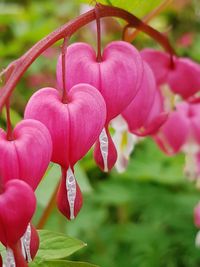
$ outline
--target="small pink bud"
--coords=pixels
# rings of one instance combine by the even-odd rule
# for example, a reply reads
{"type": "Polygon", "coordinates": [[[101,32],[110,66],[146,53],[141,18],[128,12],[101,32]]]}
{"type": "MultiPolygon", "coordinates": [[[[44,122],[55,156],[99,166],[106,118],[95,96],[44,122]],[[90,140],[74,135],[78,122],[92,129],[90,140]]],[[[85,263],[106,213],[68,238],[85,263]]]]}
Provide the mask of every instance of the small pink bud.
{"type": "Polygon", "coordinates": [[[32,189],[28,184],[21,180],[16,180],[14,179],[7,182],[3,188],[0,195],[0,240],[6,248],[7,246],[11,247],[18,242],[19,239],[23,236],[32,217],[35,210],[36,204],[36,199],[32,189]]]}
{"type": "Polygon", "coordinates": [[[141,53],[142,58],[150,65],[155,75],[156,79],[158,85],[165,84],[169,84],[170,88],[174,93],[179,94],[184,98],[188,98],[193,95],[200,90],[200,65],[194,62],[188,58],[179,58],[173,55],[173,61],[171,60],[170,55],[164,52],[158,51],[151,49],[144,49],[141,53]]]}
{"type": "MultiPolygon", "coordinates": [[[[122,41],[116,41],[107,45],[103,52],[101,62],[97,61],[95,52],[91,46],[85,43],[76,43],[69,46],[67,50],[66,61],[66,87],[69,92],[73,86],[79,83],[87,83],[92,85],[97,88],[104,98],[107,109],[107,123],[113,118],[120,114],[124,109],[133,99],[138,91],[142,77],[143,69],[143,62],[139,53],[134,46],[122,41]]],[[[60,56],[58,60],[57,69],[57,80],[59,89],[63,90],[62,73],[62,61],[60,56]]]]}
{"type": "Polygon", "coordinates": [[[74,170],[69,167],[67,171],[65,170],[62,171],[63,174],[57,196],[57,205],[60,212],[70,220],[74,219],[77,215],[79,212],[82,206],[83,199],[82,198],[82,194],[80,190],[79,186],[74,176],[74,170]]]}
{"type": "Polygon", "coordinates": [[[7,140],[6,134],[3,129],[0,129],[0,155],[1,153],[0,162],[0,175],[5,182],[11,179],[21,179],[28,183],[31,187],[35,190],[43,176],[47,168],[50,161],[52,150],[52,143],[50,135],[47,129],[44,125],[39,122],[35,120],[23,120],[17,125],[13,131],[13,140],[7,140]]]}

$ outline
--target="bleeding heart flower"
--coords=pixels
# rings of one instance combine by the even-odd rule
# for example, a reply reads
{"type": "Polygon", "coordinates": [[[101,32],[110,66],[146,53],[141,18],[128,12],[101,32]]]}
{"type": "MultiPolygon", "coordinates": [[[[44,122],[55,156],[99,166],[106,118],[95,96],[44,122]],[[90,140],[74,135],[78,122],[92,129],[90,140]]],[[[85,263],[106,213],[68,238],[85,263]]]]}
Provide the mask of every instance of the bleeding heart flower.
{"type": "MultiPolygon", "coordinates": [[[[104,50],[101,63],[96,61],[96,53],[90,45],[83,43],[75,43],[68,47],[66,58],[66,89],[70,91],[73,86],[79,83],[87,83],[92,85],[100,91],[106,103],[107,111],[107,123],[113,118],[120,114],[124,109],[132,100],[135,96],[138,90],[142,78],[143,68],[143,62],[139,53],[134,47],[126,42],[118,41],[109,44],[104,50]]],[[[60,55],[58,60],[57,69],[57,76],[58,86],[61,90],[63,89],[62,80],[62,60],[60,55]]]]}
{"type": "Polygon", "coordinates": [[[194,62],[188,58],[179,58],[173,55],[173,62],[169,54],[151,49],[144,49],[141,53],[142,58],[150,65],[155,75],[156,79],[158,85],[164,84],[168,84],[173,92],[181,95],[185,99],[193,95],[200,90],[200,65],[194,62]]]}
{"type": "Polygon", "coordinates": [[[144,69],[142,82],[138,93],[136,96],[128,106],[122,113],[122,115],[127,122],[129,127],[129,131],[134,134],[141,136],[152,134],[157,131],[167,118],[167,114],[163,110],[163,99],[161,94],[156,86],[155,79],[151,69],[147,64],[144,64],[144,69]]]}
{"type": "Polygon", "coordinates": [[[25,118],[27,119],[32,118],[40,121],[47,127],[52,137],[53,145],[52,161],[59,164],[64,168],[68,169],[70,165],[71,167],[87,153],[98,137],[102,129],[105,122],[106,112],[105,102],[100,94],[93,86],[86,84],[80,84],[73,87],[68,94],[68,103],[62,103],[60,94],[59,94],[58,90],[51,88],[44,88],[38,91],[32,96],[27,105],[25,111],[25,118]]]}
{"type": "Polygon", "coordinates": [[[6,134],[3,129],[0,129],[0,152],[1,156],[0,161],[0,175],[5,182],[11,179],[21,179],[28,183],[31,187],[35,190],[44,174],[47,168],[50,161],[52,150],[52,143],[50,135],[46,127],[41,123],[35,120],[23,120],[16,126],[13,132],[13,140],[7,140],[6,134]]]}
{"type": "Polygon", "coordinates": [[[39,91],[32,96],[25,110],[25,118],[33,118],[39,120],[47,126],[51,135],[53,143],[53,148],[52,161],[61,165],[66,174],[63,176],[57,198],[58,206],[61,212],[68,218],[72,219],[76,216],[82,205],[82,199],[80,190],[74,176],[70,174],[73,173],[73,167],[77,161],[81,159],[88,151],[97,139],[105,123],[106,115],[106,105],[101,95],[96,88],[88,84],[80,84],[73,87],[68,94],[68,103],[62,103],[62,98],[58,90],[51,88],[45,88],[39,91]],[[71,201],[71,191],[73,191],[73,201],[71,201]],[[71,178],[73,186],[70,186],[71,178]],[[70,205],[72,206],[70,211],[70,205]]]}
{"type": "Polygon", "coordinates": [[[23,181],[14,179],[9,181],[1,188],[0,199],[0,240],[3,244],[5,246],[11,247],[18,242],[25,232],[30,221],[34,213],[36,205],[36,199],[34,195],[33,191],[30,186],[23,181]]]}

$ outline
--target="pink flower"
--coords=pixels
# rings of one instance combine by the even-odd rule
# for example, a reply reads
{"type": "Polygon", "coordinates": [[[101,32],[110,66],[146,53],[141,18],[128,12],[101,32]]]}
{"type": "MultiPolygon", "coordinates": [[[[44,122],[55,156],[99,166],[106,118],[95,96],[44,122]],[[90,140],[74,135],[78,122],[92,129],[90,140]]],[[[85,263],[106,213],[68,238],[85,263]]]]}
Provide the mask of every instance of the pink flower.
{"type": "Polygon", "coordinates": [[[52,150],[52,143],[50,135],[46,127],[41,123],[35,120],[23,120],[17,125],[13,131],[13,140],[7,140],[6,135],[3,129],[0,129],[0,155],[1,153],[0,162],[0,175],[5,182],[11,179],[20,179],[26,182],[35,190],[43,176],[47,168],[50,161],[52,150]]]}
{"type": "Polygon", "coordinates": [[[179,152],[187,142],[200,143],[200,104],[193,104],[185,102],[177,104],[175,111],[171,112],[167,120],[158,133],[155,138],[161,149],[168,154],[174,154],[179,152]]]}
{"type": "Polygon", "coordinates": [[[0,202],[0,240],[6,248],[7,246],[11,248],[18,242],[25,232],[30,221],[34,213],[36,205],[36,200],[33,191],[30,186],[21,180],[14,179],[9,181],[5,185],[1,185],[0,202]]]}
{"type": "Polygon", "coordinates": [[[167,117],[167,115],[164,111],[163,104],[163,99],[156,85],[154,76],[152,71],[150,67],[146,64],[144,64],[144,68],[143,77],[140,87],[139,91],[136,96],[128,106],[122,113],[123,117],[127,121],[129,128],[130,132],[140,136],[143,136],[155,133],[159,128],[163,124],[167,117]]]}
{"type": "MultiPolygon", "coordinates": [[[[106,103],[107,111],[107,122],[121,113],[124,109],[132,100],[138,91],[142,76],[143,70],[143,63],[139,52],[131,45],[125,42],[117,41],[118,42],[113,42],[106,46],[103,53],[101,62],[97,62],[95,52],[91,46],[85,43],[76,43],[69,46],[67,50],[66,61],[66,84],[67,90],[71,90],[73,86],[79,83],[89,83],[98,89],[101,93],[106,103]]],[[[63,87],[62,82],[62,70],[61,55],[58,60],[57,69],[57,75],[58,87],[62,90],[63,87]]]]}
{"type": "Polygon", "coordinates": [[[150,65],[154,73],[158,85],[168,84],[170,88],[174,93],[179,94],[185,99],[193,95],[200,90],[200,65],[194,62],[188,58],[179,58],[173,55],[173,61],[169,54],[151,49],[143,49],[141,53],[142,58],[150,65]]]}
{"type": "Polygon", "coordinates": [[[76,162],[82,158],[88,151],[97,139],[102,130],[105,123],[106,115],[106,105],[101,95],[96,88],[88,84],[78,84],[71,89],[67,97],[68,101],[67,103],[62,103],[62,98],[59,91],[53,88],[44,88],[35,93],[28,102],[25,112],[25,118],[33,118],[38,120],[45,124],[51,135],[53,146],[52,161],[59,164],[62,168],[62,178],[57,198],[58,208],[68,219],[72,219],[76,216],[82,205],[82,196],[78,185],[74,176],[73,168],[76,162]]]}

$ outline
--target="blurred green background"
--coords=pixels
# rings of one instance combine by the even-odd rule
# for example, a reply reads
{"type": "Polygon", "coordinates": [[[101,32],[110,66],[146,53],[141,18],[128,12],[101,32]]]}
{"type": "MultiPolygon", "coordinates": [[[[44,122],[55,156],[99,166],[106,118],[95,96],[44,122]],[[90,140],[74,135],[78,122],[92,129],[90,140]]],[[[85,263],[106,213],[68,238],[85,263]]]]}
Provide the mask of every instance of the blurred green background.
{"type": "MultiPolygon", "coordinates": [[[[89,245],[74,255],[71,259],[91,262],[104,267],[193,267],[200,266],[200,249],[195,248],[195,238],[197,230],[193,224],[193,208],[200,198],[200,192],[183,175],[184,156],[180,155],[170,158],[162,154],[151,139],[147,138],[137,145],[132,155],[127,171],[120,175],[114,170],[108,174],[103,173],[95,166],[91,151],[76,167],[76,175],[84,194],[84,206],[76,220],[72,222],[66,221],[55,208],[45,228],[65,233],[82,240],[89,245]]],[[[78,15],[87,7],[80,1],[58,0],[32,0],[4,1],[0,0],[0,69],[4,68],[13,60],[21,55],[36,42],[53,30],[78,15]]],[[[151,25],[169,36],[179,55],[189,56],[200,63],[200,0],[176,0],[165,11],[151,21],[151,25]]],[[[57,56],[60,50],[60,43],[49,49],[34,63],[21,80],[12,98],[12,120],[14,125],[22,118],[25,104],[34,91],[46,86],[56,86],[55,72],[57,56]]],[[[33,222],[37,223],[59,178],[60,173],[57,165],[51,165],[37,192],[38,202],[38,208],[33,222]]],[[[103,45],[110,41],[121,38],[121,22],[106,18],[103,22],[103,45]]],[[[91,24],[76,33],[70,42],[83,41],[88,42],[96,46],[95,26],[91,24]]],[[[139,49],[148,46],[157,47],[154,41],[140,33],[134,43],[139,49]]],[[[149,12],[149,7],[143,8],[136,6],[127,5],[132,12],[142,17],[149,12]]],[[[1,126],[5,127],[5,114],[0,119],[1,126]]]]}

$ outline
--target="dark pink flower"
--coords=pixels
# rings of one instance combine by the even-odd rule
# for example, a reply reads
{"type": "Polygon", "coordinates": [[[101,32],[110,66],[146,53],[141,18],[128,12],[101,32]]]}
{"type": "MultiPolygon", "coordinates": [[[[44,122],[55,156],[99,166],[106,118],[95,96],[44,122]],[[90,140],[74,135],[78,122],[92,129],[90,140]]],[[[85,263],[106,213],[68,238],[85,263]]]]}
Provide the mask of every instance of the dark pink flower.
{"type": "MultiPolygon", "coordinates": [[[[92,47],[85,43],[75,43],[68,47],[66,58],[66,88],[70,91],[73,86],[79,83],[89,83],[98,89],[101,93],[106,103],[107,111],[107,122],[121,113],[128,104],[132,101],[138,90],[142,78],[143,68],[143,64],[139,52],[131,45],[125,42],[117,41],[118,42],[113,42],[106,46],[103,53],[101,62],[96,61],[96,54],[92,47]]],[[[62,68],[61,55],[58,60],[57,69],[57,76],[58,86],[61,90],[63,89],[62,80],[62,68]]]]}
{"type": "Polygon", "coordinates": [[[0,175],[5,182],[11,179],[20,179],[26,182],[35,190],[43,176],[47,168],[51,158],[52,148],[52,144],[51,137],[46,127],[41,123],[35,120],[23,120],[17,125],[13,131],[13,140],[7,140],[7,136],[4,130],[0,128],[0,155],[1,153],[0,162],[0,175]]]}
{"type": "Polygon", "coordinates": [[[141,53],[142,58],[150,65],[154,73],[158,85],[164,84],[168,84],[171,90],[175,93],[180,94],[183,98],[187,98],[193,95],[200,90],[200,65],[194,62],[188,58],[180,58],[173,55],[173,61],[169,54],[151,49],[144,49],[141,53]]]}
{"type": "Polygon", "coordinates": [[[4,246],[13,248],[12,247],[18,242],[25,232],[30,221],[34,213],[36,205],[36,199],[33,191],[30,186],[23,181],[14,179],[9,181],[4,185],[2,185],[0,196],[0,240],[4,246]]]}

